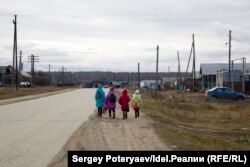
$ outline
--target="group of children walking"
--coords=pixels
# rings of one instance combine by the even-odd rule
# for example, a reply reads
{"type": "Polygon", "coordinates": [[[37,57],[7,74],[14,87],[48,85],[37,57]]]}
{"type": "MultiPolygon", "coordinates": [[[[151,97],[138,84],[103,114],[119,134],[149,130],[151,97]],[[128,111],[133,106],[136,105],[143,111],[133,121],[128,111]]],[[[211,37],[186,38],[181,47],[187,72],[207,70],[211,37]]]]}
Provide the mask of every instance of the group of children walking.
{"type": "MultiPolygon", "coordinates": [[[[101,85],[99,85],[95,95],[96,105],[96,106],[98,109],[98,117],[102,117],[103,110],[107,110],[109,111],[109,115],[110,119],[112,116],[114,120],[115,116],[115,112],[117,99],[115,94],[114,91],[114,87],[111,87],[107,95],[105,97],[105,93],[101,85]],[[113,112],[113,117],[112,115],[113,112]]],[[[121,96],[119,97],[118,101],[121,106],[121,109],[123,113],[123,119],[127,119],[128,117],[128,113],[130,110],[129,101],[130,103],[130,97],[128,96],[128,92],[125,88],[124,90],[123,88],[121,96]]],[[[132,97],[131,104],[132,107],[135,112],[135,118],[138,118],[139,116],[139,111],[142,106],[142,103],[140,94],[139,90],[136,90],[132,97]]]]}

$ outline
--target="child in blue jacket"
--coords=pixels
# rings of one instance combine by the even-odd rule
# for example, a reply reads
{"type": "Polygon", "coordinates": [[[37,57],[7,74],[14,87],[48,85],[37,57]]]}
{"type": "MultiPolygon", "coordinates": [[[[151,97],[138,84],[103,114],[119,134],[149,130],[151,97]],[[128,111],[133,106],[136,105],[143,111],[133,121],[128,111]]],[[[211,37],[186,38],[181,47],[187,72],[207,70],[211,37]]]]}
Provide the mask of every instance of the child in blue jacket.
{"type": "Polygon", "coordinates": [[[95,95],[96,105],[96,106],[98,109],[98,117],[102,117],[102,110],[104,106],[105,100],[105,92],[103,90],[101,85],[98,85],[98,88],[95,95]]]}

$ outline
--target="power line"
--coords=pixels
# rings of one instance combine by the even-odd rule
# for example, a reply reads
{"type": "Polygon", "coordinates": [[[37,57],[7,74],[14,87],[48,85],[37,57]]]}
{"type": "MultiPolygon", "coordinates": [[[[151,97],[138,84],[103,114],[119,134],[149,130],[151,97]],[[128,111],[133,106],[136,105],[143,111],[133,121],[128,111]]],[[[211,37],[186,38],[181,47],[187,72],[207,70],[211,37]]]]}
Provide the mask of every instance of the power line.
{"type": "Polygon", "coordinates": [[[105,49],[95,48],[97,49],[93,51],[91,50],[75,50],[77,49],[73,50],[67,50],[65,51],[72,52],[82,52],[87,53],[85,52],[92,53],[99,53],[99,52],[101,53],[105,51],[105,52],[109,53],[113,53],[128,52],[142,52],[146,50],[150,50],[153,49],[149,47],[147,48],[131,49],[127,49],[111,50],[105,49]]]}
{"type": "Polygon", "coordinates": [[[245,41],[240,40],[234,37],[232,37],[232,41],[233,40],[237,42],[242,46],[247,47],[249,50],[250,48],[250,44],[249,44],[245,41]]]}

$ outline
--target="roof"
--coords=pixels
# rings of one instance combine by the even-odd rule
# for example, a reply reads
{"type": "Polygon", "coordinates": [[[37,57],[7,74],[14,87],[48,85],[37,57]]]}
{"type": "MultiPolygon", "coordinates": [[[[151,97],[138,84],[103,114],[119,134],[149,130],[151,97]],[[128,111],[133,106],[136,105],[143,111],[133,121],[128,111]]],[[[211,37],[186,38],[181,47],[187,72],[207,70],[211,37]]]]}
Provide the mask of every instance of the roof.
{"type": "Polygon", "coordinates": [[[10,65],[6,66],[0,66],[0,73],[6,73],[7,70],[10,71],[8,72],[13,74],[14,72],[14,68],[10,65]]]}
{"type": "Polygon", "coordinates": [[[115,85],[120,85],[122,83],[118,81],[112,81],[112,84],[115,85]]]}
{"type": "MultiPolygon", "coordinates": [[[[13,70],[15,70],[11,67],[13,66],[8,65],[10,66],[0,66],[0,73],[5,73],[8,68],[13,75],[13,70]]],[[[31,75],[24,71],[21,71],[21,75],[28,78],[31,78],[31,75]]]]}
{"type": "MultiPolygon", "coordinates": [[[[157,81],[155,80],[143,80],[140,82],[145,83],[149,83],[147,84],[151,83],[155,83],[157,81]]],[[[160,81],[159,79],[158,81],[160,81]]]]}
{"type": "MultiPolygon", "coordinates": [[[[171,81],[169,82],[175,82],[177,80],[177,76],[173,77],[162,77],[162,81],[163,83],[171,81]]],[[[184,76],[181,76],[181,80],[184,80],[184,76]]]]}
{"type": "MultiPolygon", "coordinates": [[[[212,63],[208,64],[201,64],[200,67],[200,74],[203,75],[207,75],[214,74],[214,75],[216,74],[218,70],[228,71],[228,63],[212,63]]],[[[243,68],[243,64],[241,63],[234,63],[234,70],[241,70],[242,72],[243,68]]],[[[250,67],[250,63],[246,63],[246,70],[248,70],[249,72],[250,67]]]]}
{"type": "Polygon", "coordinates": [[[21,75],[28,78],[31,78],[31,75],[24,71],[21,71],[21,75]]]}

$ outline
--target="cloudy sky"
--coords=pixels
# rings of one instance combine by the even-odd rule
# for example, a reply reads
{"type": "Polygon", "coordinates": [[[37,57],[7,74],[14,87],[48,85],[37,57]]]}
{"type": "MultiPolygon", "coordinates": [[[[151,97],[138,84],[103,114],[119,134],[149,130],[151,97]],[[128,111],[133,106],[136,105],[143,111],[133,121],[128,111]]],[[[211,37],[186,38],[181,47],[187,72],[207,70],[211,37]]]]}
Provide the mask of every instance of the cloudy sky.
{"type": "Polygon", "coordinates": [[[17,14],[17,22],[18,52],[22,49],[23,55],[24,70],[29,70],[30,66],[27,56],[33,54],[39,57],[39,63],[35,64],[36,70],[48,70],[48,65],[51,64],[51,70],[56,71],[63,66],[69,71],[92,71],[96,70],[105,71],[136,71],[138,61],[140,64],[142,72],[155,71],[156,67],[155,63],[156,57],[156,46],[159,45],[159,71],[168,72],[168,65],[172,71],[177,71],[177,50],[180,54],[181,70],[185,71],[190,52],[192,41],[192,34],[195,33],[196,66],[198,71],[200,63],[228,63],[228,45],[224,44],[228,41],[229,35],[229,30],[232,30],[232,59],[243,57],[247,57],[247,62],[250,62],[250,0],[154,0],[7,0],[0,0],[0,65],[7,65],[12,63],[14,25],[12,21],[14,18],[14,14],[17,14]]]}

